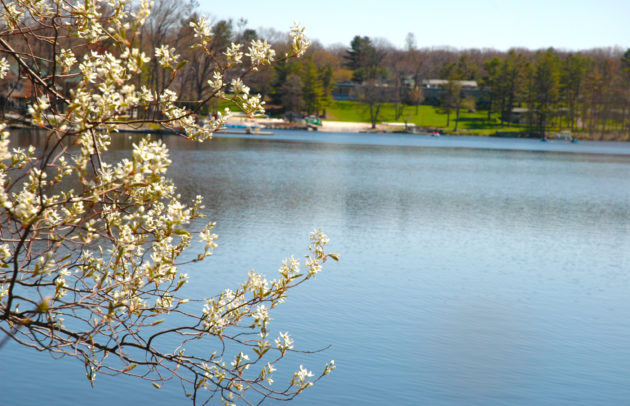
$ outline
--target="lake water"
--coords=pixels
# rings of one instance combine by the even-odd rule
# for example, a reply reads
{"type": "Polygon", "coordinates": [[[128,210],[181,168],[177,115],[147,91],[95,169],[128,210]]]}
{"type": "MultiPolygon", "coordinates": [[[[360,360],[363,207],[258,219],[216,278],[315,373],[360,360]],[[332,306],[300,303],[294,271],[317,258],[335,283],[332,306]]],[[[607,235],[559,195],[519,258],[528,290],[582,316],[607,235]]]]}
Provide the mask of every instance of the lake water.
{"type": "MultiPolygon", "coordinates": [[[[174,163],[170,173],[185,196],[205,195],[207,216],[216,220],[220,247],[207,262],[185,270],[192,278],[191,294],[208,297],[241,281],[252,268],[273,278],[283,257],[304,254],[310,230],[321,227],[331,238],[330,250],[342,254],[342,262],[328,264],[316,280],[297,289],[274,316],[273,328],[290,331],[302,349],[332,348],[320,353],[287,362],[292,370],[302,363],[315,370],[333,358],[338,370],[293,402],[297,405],[630,405],[630,144],[542,142],[533,140],[370,134],[323,134],[285,131],[269,137],[223,136],[200,146],[166,135],[174,163]]],[[[0,353],[0,405],[187,405],[178,385],[172,384],[159,391],[141,380],[98,376],[95,389],[90,389],[80,362],[71,360],[52,361],[50,357],[8,344],[0,353]]],[[[128,147],[130,140],[123,136],[117,148],[128,147]]]]}

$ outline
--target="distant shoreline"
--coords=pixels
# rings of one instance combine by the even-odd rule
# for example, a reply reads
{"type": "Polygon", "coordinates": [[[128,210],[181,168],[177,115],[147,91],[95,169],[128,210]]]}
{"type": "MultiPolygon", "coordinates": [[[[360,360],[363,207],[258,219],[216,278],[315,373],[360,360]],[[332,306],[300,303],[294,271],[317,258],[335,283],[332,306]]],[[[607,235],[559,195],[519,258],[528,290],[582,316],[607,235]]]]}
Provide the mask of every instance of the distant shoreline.
{"type": "MultiPolygon", "coordinates": [[[[290,122],[280,119],[258,118],[238,118],[229,120],[228,124],[239,123],[243,129],[242,133],[254,135],[276,130],[314,130],[311,132],[336,133],[393,133],[430,134],[434,131],[438,131],[440,135],[457,136],[488,137],[513,138],[538,138],[536,137],[527,137],[518,132],[496,132],[484,134],[477,133],[470,133],[465,130],[454,132],[438,128],[422,128],[411,124],[407,126],[403,122],[391,123],[379,123],[373,129],[371,123],[345,121],[321,120],[321,125],[308,125],[296,122],[290,122]]],[[[121,125],[118,131],[128,133],[164,135],[178,134],[171,129],[141,127],[121,125]]],[[[27,129],[40,130],[39,126],[23,123],[9,123],[6,129],[27,129]]],[[[617,142],[626,142],[630,140],[608,139],[594,139],[583,137],[579,133],[575,135],[578,140],[602,142],[612,141],[617,142]]],[[[223,128],[223,131],[216,131],[217,134],[232,132],[229,128],[223,128]]],[[[557,134],[551,131],[549,139],[553,139],[557,134]]]]}

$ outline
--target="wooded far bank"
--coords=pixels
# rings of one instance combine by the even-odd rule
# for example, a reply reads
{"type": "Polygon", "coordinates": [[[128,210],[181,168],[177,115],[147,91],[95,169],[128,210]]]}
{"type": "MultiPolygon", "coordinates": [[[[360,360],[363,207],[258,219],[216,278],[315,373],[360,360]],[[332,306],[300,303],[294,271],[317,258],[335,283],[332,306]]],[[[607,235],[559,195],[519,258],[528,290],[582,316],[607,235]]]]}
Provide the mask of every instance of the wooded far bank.
{"type": "MultiPolygon", "coordinates": [[[[413,34],[408,34],[403,50],[384,41],[366,36],[356,36],[349,45],[326,47],[314,41],[304,58],[266,67],[247,77],[252,93],[260,93],[265,100],[268,114],[293,120],[306,116],[317,116],[322,118],[371,122],[373,126],[383,121],[410,122],[422,127],[439,127],[455,132],[486,133],[516,131],[525,136],[545,137],[548,133],[565,131],[580,138],[630,140],[630,49],[608,48],[573,51],[553,49],[534,50],[519,48],[503,51],[486,49],[418,48],[413,34]]],[[[154,59],[152,68],[144,70],[139,81],[157,95],[170,88],[189,100],[202,100],[212,92],[209,84],[216,62],[225,63],[226,57],[222,52],[230,43],[266,40],[282,53],[288,49],[289,35],[272,29],[250,29],[245,20],[218,20],[213,23],[213,37],[208,46],[212,54],[197,53],[188,48],[194,33],[189,23],[199,16],[194,4],[175,0],[157,0],[149,19],[135,40],[144,53],[154,55],[156,46],[167,44],[185,65],[176,77],[158,66],[158,60],[154,59]]],[[[39,95],[21,66],[11,64],[8,77],[0,86],[0,112],[5,119],[27,118],[27,108],[39,95]]],[[[24,47],[36,45],[43,71],[56,68],[48,56],[54,51],[42,41],[32,45],[24,43],[24,47]]],[[[225,105],[219,99],[198,110],[200,115],[212,114],[225,105]]],[[[107,48],[107,44],[96,43],[92,49],[80,48],[74,53],[79,61],[82,53],[107,48]]],[[[160,111],[130,111],[131,116],[156,115],[160,111]]],[[[70,93],[72,81],[65,81],[61,93],[70,93]]],[[[74,38],[65,38],[63,46],[72,50],[74,38]]]]}

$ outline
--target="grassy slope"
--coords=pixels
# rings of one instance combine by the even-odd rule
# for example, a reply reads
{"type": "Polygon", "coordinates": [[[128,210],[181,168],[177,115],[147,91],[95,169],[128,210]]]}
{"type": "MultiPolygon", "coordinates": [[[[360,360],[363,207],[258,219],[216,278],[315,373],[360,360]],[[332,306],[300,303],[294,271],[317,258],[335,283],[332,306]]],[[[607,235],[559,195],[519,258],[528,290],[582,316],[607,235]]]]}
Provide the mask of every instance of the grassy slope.
{"type": "MultiPolygon", "coordinates": [[[[418,115],[415,106],[405,106],[402,116],[399,120],[395,120],[395,115],[393,105],[389,104],[384,104],[381,108],[378,122],[404,122],[406,119],[408,123],[418,125],[422,127],[434,127],[452,131],[455,125],[455,114],[451,113],[450,125],[446,127],[447,119],[446,114],[439,113],[436,107],[424,105],[418,106],[418,115]]],[[[492,121],[487,121],[487,111],[480,111],[472,113],[462,110],[460,116],[460,121],[458,129],[466,133],[487,134],[493,133],[496,131],[517,131],[522,130],[522,126],[505,127],[501,128],[498,120],[494,114],[492,121]]],[[[346,121],[369,122],[369,112],[366,106],[358,102],[344,101],[332,101],[326,110],[327,115],[327,119],[337,121],[346,121]]]]}
{"type": "MultiPolygon", "coordinates": [[[[455,112],[451,113],[450,126],[446,126],[448,116],[439,112],[435,106],[422,105],[418,106],[418,115],[415,106],[405,106],[402,116],[399,120],[395,120],[395,112],[392,104],[386,103],[381,107],[378,122],[402,122],[406,120],[410,124],[414,124],[426,128],[438,128],[448,131],[453,131],[455,124],[455,112]]],[[[496,131],[522,131],[525,127],[517,125],[510,127],[506,126],[502,129],[496,114],[492,115],[493,120],[487,122],[487,111],[480,111],[473,113],[462,110],[458,128],[462,133],[477,134],[492,134],[496,131]]],[[[368,107],[356,101],[331,101],[326,110],[326,119],[334,121],[363,122],[370,122],[368,107]]],[[[216,100],[210,110],[220,111],[227,107],[234,111],[237,110],[233,103],[216,100]]]]}

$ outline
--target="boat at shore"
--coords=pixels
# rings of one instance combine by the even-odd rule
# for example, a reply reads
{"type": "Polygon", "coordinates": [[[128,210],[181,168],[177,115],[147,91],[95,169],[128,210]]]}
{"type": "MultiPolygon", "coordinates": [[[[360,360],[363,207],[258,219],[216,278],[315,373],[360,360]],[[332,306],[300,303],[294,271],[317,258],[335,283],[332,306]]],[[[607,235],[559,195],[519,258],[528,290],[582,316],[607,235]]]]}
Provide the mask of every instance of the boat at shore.
{"type": "Polygon", "coordinates": [[[219,134],[229,134],[252,135],[273,135],[275,134],[271,131],[262,130],[260,126],[252,126],[237,124],[226,124],[225,127],[216,132],[219,134]]]}

